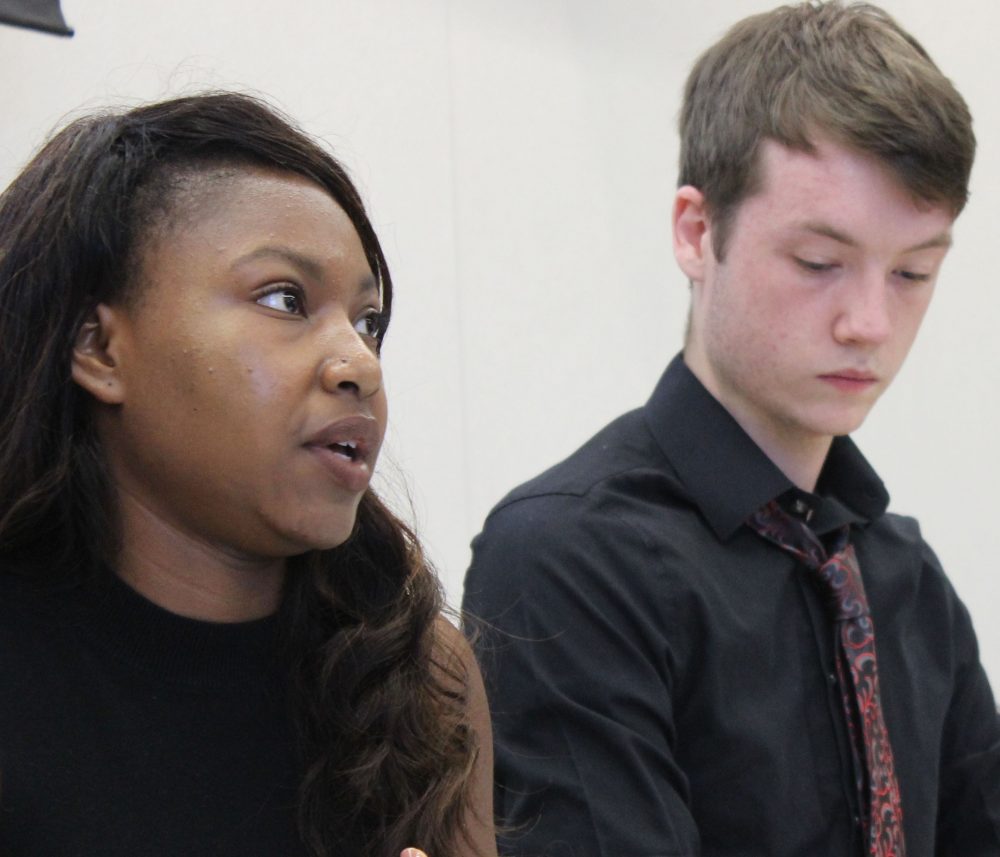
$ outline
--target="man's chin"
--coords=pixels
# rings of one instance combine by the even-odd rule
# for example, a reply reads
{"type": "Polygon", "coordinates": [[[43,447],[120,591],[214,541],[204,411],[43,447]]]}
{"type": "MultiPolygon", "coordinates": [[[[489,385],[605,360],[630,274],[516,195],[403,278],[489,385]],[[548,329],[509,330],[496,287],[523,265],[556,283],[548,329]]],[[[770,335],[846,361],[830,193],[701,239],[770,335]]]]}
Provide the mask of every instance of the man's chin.
{"type": "Polygon", "coordinates": [[[850,435],[860,428],[867,417],[871,407],[868,406],[864,408],[853,409],[849,412],[840,412],[835,414],[825,415],[815,420],[812,427],[816,434],[827,437],[834,437],[850,435]]]}

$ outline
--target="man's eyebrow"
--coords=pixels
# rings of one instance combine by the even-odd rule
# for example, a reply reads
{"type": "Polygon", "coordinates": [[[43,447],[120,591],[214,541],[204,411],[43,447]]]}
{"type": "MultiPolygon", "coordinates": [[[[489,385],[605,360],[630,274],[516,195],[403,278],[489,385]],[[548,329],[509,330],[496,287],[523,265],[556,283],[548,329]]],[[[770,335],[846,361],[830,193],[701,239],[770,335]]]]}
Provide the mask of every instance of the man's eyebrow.
{"type": "MultiPolygon", "coordinates": [[[[848,247],[857,247],[860,243],[850,235],[828,224],[820,222],[805,222],[798,227],[803,230],[820,236],[829,238],[848,247]]],[[[953,240],[949,229],[924,241],[905,249],[906,253],[935,248],[947,248],[951,246],[953,240]]]]}
{"type": "Polygon", "coordinates": [[[908,248],[907,252],[912,252],[926,249],[941,248],[947,248],[951,246],[952,242],[952,237],[950,231],[945,231],[915,246],[908,248]]]}
{"type": "MultiPolygon", "coordinates": [[[[316,280],[322,279],[324,275],[324,266],[319,260],[283,245],[264,245],[245,254],[234,261],[232,267],[236,268],[260,259],[276,257],[288,262],[297,268],[310,278],[316,280]]],[[[360,280],[356,291],[360,294],[370,291],[381,292],[378,280],[369,272],[360,280]]]]}
{"type": "Polygon", "coordinates": [[[832,239],[832,240],[850,247],[854,247],[858,246],[858,242],[851,236],[825,223],[812,221],[808,221],[798,226],[801,230],[832,239]]]}

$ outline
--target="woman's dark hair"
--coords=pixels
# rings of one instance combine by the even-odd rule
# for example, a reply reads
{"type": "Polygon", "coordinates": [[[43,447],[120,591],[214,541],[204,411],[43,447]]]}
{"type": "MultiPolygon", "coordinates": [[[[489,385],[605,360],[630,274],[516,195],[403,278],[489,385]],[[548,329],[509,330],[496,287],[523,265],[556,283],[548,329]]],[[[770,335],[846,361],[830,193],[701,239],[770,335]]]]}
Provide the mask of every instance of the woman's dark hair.
{"type": "MultiPolygon", "coordinates": [[[[57,569],[75,580],[114,564],[120,541],[115,495],[91,418],[91,400],[71,379],[71,358],[77,333],[99,303],[127,300],[135,288],[144,239],[182,204],[184,191],[201,174],[242,168],[280,170],[306,177],[327,191],[352,220],[383,295],[380,343],[391,311],[392,287],[386,261],[357,191],[336,160],[272,108],[245,94],[221,93],[188,97],[74,120],[48,143],[0,197],[0,557],[4,567],[39,571],[57,569]]],[[[343,546],[292,558],[279,616],[294,661],[293,710],[304,750],[298,814],[301,837],[314,857],[395,855],[415,842],[435,857],[454,855],[463,837],[476,745],[467,721],[461,659],[450,655],[439,634],[440,588],[411,531],[369,489],[361,501],[353,534],[343,546]]]]}

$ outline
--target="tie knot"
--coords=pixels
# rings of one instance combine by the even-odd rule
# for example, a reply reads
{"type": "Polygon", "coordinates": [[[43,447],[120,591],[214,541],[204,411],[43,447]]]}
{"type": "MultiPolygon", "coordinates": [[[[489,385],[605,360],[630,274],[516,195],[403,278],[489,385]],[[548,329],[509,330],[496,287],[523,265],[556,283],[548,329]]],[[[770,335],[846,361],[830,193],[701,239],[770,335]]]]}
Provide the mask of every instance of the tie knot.
{"type": "Polygon", "coordinates": [[[845,527],[836,534],[834,551],[829,555],[818,537],[806,523],[787,514],[776,501],[772,501],[747,518],[748,525],[766,539],[791,553],[812,570],[821,588],[831,616],[834,620],[854,619],[868,615],[869,610],[857,560],[853,547],[849,542],[849,528],[845,527]]]}
{"type": "Polygon", "coordinates": [[[790,515],[781,508],[777,501],[771,501],[751,515],[747,520],[748,525],[764,538],[796,556],[810,568],[818,569],[826,559],[826,552],[822,544],[805,522],[790,515]]]}

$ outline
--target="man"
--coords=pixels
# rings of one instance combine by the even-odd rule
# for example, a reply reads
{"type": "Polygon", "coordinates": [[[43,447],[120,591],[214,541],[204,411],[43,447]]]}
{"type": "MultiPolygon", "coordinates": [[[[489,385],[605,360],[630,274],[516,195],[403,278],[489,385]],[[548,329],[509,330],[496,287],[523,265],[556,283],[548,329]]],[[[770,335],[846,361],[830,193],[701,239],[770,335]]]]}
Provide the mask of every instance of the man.
{"type": "Polygon", "coordinates": [[[502,853],[559,857],[665,857],[669,855],[1000,855],[1000,725],[969,618],[913,520],[886,513],[888,493],[847,435],[858,427],[900,367],[919,328],[967,192],[975,144],[965,103],[916,42],[878,8],[825,3],[786,7],[742,21],[699,59],[688,80],[681,120],[681,175],[673,216],[675,257],[692,285],[689,329],[683,353],[670,364],[647,405],[616,420],[565,461],[503,499],[475,542],[464,609],[483,620],[477,642],[491,692],[497,743],[497,806],[506,831],[502,853]]]}

